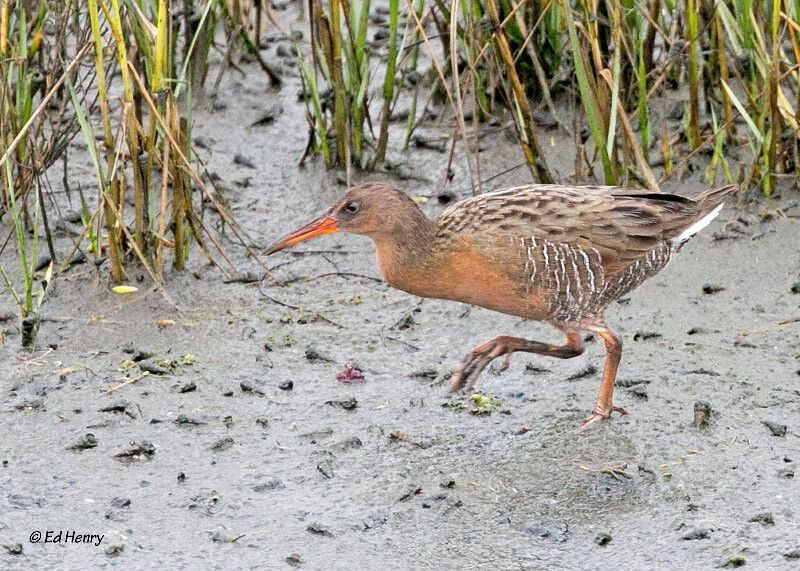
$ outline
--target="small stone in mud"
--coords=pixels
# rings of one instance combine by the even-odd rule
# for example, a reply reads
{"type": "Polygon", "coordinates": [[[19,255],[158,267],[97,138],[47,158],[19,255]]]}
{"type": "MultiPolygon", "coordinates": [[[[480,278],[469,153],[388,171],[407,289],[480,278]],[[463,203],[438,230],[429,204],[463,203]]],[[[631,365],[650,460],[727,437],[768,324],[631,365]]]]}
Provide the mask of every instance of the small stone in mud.
{"type": "Polygon", "coordinates": [[[232,447],[234,443],[234,439],[230,437],[226,437],[219,440],[212,444],[209,448],[212,451],[217,452],[221,452],[227,450],[232,447]]]}
{"type": "Polygon", "coordinates": [[[331,362],[333,360],[323,355],[313,346],[307,346],[304,353],[306,359],[310,361],[318,361],[331,362]]]}
{"type": "Polygon", "coordinates": [[[800,559],[800,547],[797,548],[789,551],[788,551],[783,554],[783,557],[789,560],[796,560],[800,559]]]}
{"type": "Polygon", "coordinates": [[[190,417],[185,414],[181,414],[175,419],[174,423],[178,425],[189,426],[198,426],[207,424],[206,422],[195,419],[190,417]]]}
{"type": "Polygon", "coordinates": [[[182,393],[187,393],[192,392],[197,390],[197,386],[195,382],[193,381],[189,381],[179,387],[178,392],[184,394],[182,393]]]}
{"type": "Polygon", "coordinates": [[[693,540],[706,539],[710,537],[710,530],[706,528],[695,528],[682,535],[681,538],[683,540],[693,540]]]}
{"type": "Polygon", "coordinates": [[[97,447],[98,442],[95,436],[91,433],[87,433],[76,441],[76,442],[68,447],[69,450],[78,451],[89,449],[97,447]]]}
{"type": "Polygon", "coordinates": [[[589,364],[581,370],[566,378],[566,380],[578,380],[595,374],[598,371],[594,365],[589,364]]]}
{"type": "MultiPolygon", "coordinates": [[[[275,121],[276,117],[283,113],[283,108],[279,105],[274,105],[267,110],[258,117],[250,126],[261,126],[269,124],[275,121]]],[[[279,48],[283,46],[279,46],[279,48]]]]}
{"type": "Polygon", "coordinates": [[[50,255],[44,255],[39,257],[34,268],[36,272],[38,272],[46,268],[50,264],[51,260],[50,255]]]}
{"type": "Polygon", "coordinates": [[[423,441],[417,440],[408,434],[400,431],[393,431],[389,433],[389,440],[395,442],[404,442],[412,445],[416,447],[421,449],[425,449],[429,448],[434,445],[434,441],[423,441]]]}
{"type": "Polygon", "coordinates": [[[328,457],[317,464],[317,470],[327,479],[333,478],[335,474],[333,468],[333,463],[328,457]]]}
{"type": "Polygon", "coordinates": [[[527,363],[525,366],[525,374],[537,374],[542,373],[551,372],[551,370],[537,365],[533,363],[527,363]]]}
{"type": "Polygon", "coordinates": [[[216,511],[216,507],[221,499],[219,493],[214,490],[203,489],[197,494],[191,497],[187,505],[190,510],[196,510],[207,515],[213,515],[216,511]]]}
{"type": "Polygon", "coordinates": [[[406,314],[399,320],[393,325],[389,328],[392,330],[402,331],[407,330],[417,325],[411,314],[406,314]]]}
{"type": "Polygon", "coordinates": [[[560,125],[556,117],[549,113],[540,111],[534,111],[532,115],[533,120],[537,126],[547,130],[551,130],[555,129],[560,125]]]}
{"type": "MultiPolygon", "coordinates": [[[[83,250],[77,250],[72,258],[69,262],[69,266],[76,266],[80,264],[86,263],[86,254],[83,253],[83,250]]],[[[101,266],[106,263],[106,257],[104,256],[100,258],[95,258],[94,265],[99,268],[101,266]]]]}
{"type": "Polygon", "coordinates": [[[240,388],[242,392],[247,393],[255,394],[260,396],[264,396],[265,394],[261,389],[253,387],[250,383],[244,382],[240,382],[240,388]]]}
{"type": "Polygon", "coordinates": [[[389,518],[383,514],[377,513],[375,514],[369,515],[362,519],[361,524],[351,526],[353,530],[366,531],[379,528],[387,524],[389,518]]]}
{"type": "Polygon", "coordinates": [[[336,375],[336,380],[346,384],[356,384],[365,382],[365,377],[360,369],[356,366],[350,364],[346,364],[343,370],[336,375]]]}
{"type": "Polygon", "coordinates": [[[230,415],[223,417],[223,423],[227,429],[229,429],[233,427],[234,423],[233,417],[230,415]]]}
{"type": "Polygon", "coordinates": [[[725,288],[719,285],[707,283],[702,286],[703,293],[709,295],[717,293],[725,290],[725,288]]]}
{"type": "Polygon", "coordinates": [[[140,443],[132,443],[130,447],[115,455],[116,458],[125,461],[142,461],[151,459],[155,453],[155,448],[153,444],[148,441],[143,441],[140,443]]]}
{"type": "Polygon", "coordinates": [[[285,563],[291,567],[299,567],[303,565],[304,561],[300,555],[296,553],[292,553],[292,554],[286,557],[285,559],[285,563]]]}
{"type": "Polygon", "coordinates": [[[355,435],[340,442],[335,445],[338,450],[344,451],[356,449],[361,448],[363,445],[362,441],[355,435]]]}
{"type": "Polygon", "coordinates": [[[434,381],[438,376],[438,371],[433,368],[424,368],[411,373],[412,378],[420,379],[430,381],[434,381]]]}
{"type": "Polygon", "coordinates": [[[12,410],[20,412],[29,412],[37,410],[44,410],[44,402],[40,400],[25,400],[20,403],[12,405],[11,408],[12,410]]]}
{"type": "Polygon", "coordinates": [[[21,555],[23,552],[23,546],[19,543],[9,544],[2,545],[7,551],[11,555],[21,555]]]}
{"type": "Polygon", "coordinates": [[[719,377],[720,373],[709,369],[703,368],[697,368],[699,369],[694,369],[686,371],[686,374],[690,374],[705,375],[713,377],[719,377]]]}
{"type": "Polygon", "coordinates": [[[269,422],[267,417],[261,416],[263,417],[257,417],[255,420],[256,424],[260,426],[265,429],[269,427],[269,422]]]}
{"type": "Polygon", "coordinates": [[[130,498],[116,497],[110,501],[111,506],[117,508],[125,508],[130,506],[131,502],[130,498]]]}
{"type": "Polygon", "coordinates": [[[729,567],[733,568],[745,566],[746,562],[746,556],[739,554],[736,555],[732,556],[723,564],[723,567],[729,567]]]}
{"type": "Polygon", "coordinates": [[[325,405],[326,404],[344,409],[344,410],[351,411],[356,409],[358,405],[356,398],[351,397],[350,399],[344,400],[334,400],[326,401],[325,405]]]}
{"type": "Polygon", "coordinates": [[[140,350],[137,349],[133,351],[131,358],[132,361],[136,362],[140,362],[146,359],[149,359],[153,357],[153,353],[148,351],[140,350]]]}
{"type": "Polygon", "coordinates": [[[313,522],[307,526],[306,530],[311,533],[317,535],[328,537],[333,537],[333,533],[326,527],[321,524],[316,522],[313,522]]]}
{"type": "Polygon", "coordinates": [[[185,482],[186,480],[186,476],[184,472],[179,472],[177,476],[177,483],[181,484],[185,482]]]}
{"type": "Polygon", "coordinates": [[[280,479],[276,478],[271,478],[265,482],[257,484],[252,487],[253,491],[261,493],[266,491],[280,489],[284,489],[285,485],[280,479]]]}
{"type": "Polygon", "coordinates": [[[251,159],[237,152],[234,156],[233,162],[238,165],[243,166],[247,168],[255,169],[256,167],[255,163],[251,159]]]}
{"type": "Polygon", "coordinates": [[[773,436],[779,437],[783,437],[787,434],[788,429],[787,425],[772,421],[766,420],[768,421],[764,421],[764,425],[769,429],[773,436]]]}
{"type": "Polygon", "coordinates": [[[571,534],[568,523],[560,520],[555,522],[543,522],[527,526],[524,531],[527,534],[538,538],[547,539],[560,543],[564,543],[570,538],[571,534]]]}
{"type": "Polygon", "coordinates": [[[281,390],[285,391],[289,391],[293,390],[293,385],[294,387],[293,381],[289,380],[287,381],[283,381],[278,384],[278,388],[281,390]]]}
{"type": "Polygon", "coordinates": [[[132,418],[137,418],[136,410],[134,407],[133,403],[126,400],[118,400],[109,405],[100,408],[98,411],[108,413],[123,413],[132,418]]]}
{"type": "Polygon", "coordinates": [[[706,428],[709,426],[712,414],[712,409],[710,404],[705,401],[696,401],[694,405],[694,412],[693,427],[700,429],[706,428]]]}
{"type": "Polygon", "coordinates": [[[410,484],[401,494],[396,501],[402,502],[407,500],[415,496],[420,494],[422,491],[422,487],[415,484],[410,484]]]}
{"type": "Polygon", "coordinates": [[[595,536],[594,541],[598,546],[604,547],[608,545],[612,540],[612,536],[607,533],[600,532],[595,536]]]}
{"type": "Polygon", "coordinates": [[[637,331],[633,336],[634,341],[643,340],[647,340],[662,337],[661,333],[650,331],[637,331]]]}
{"type": "Polygon", "coordinates": [[[201,135],[202,136],[195,137],[194,141],[195,145],[202,149],[209,150],[214,142],[209,138],[201,135]]]}
{"type": "Polygon", "coordinates": [[[639,385],[646,385],[651,383],[650,379],[632,378],[622,378],[616,380],[616,386],[626,388],[630,388],[639,385]]]}
{"type": "Polygon", "coordinates": [[[763,525],[774,525],[775,521],[772,512],[761,512],[751,517],[748,521],[752,523],[759,523],[763,525]]]}
{"type": "Polygon", "coordinates": [[[649,396],[648,392],[645,386],[641,384],[632,387],[628,389],[628,392],[635,397],[644,400],[648,400],[649,396]]]}
{"type": "Polygon", "coordinates": [[[167,375],[171,373],[171,370],[156,363],[149,359],[143,359],[138,363],[139,367],[142,371],[147,372],[154,375],[167,375]]]}
{"type": "Polygon", "coordinates": [[[105,554],[109,557],[116,557],[123,553],[124,549],[124,545],[120,544],[116,544],[110,545],[105,549],[105,554]]]}
{"type": "Polygon", "coordinates": [[[793,283],[790,289],[791,293],[796,294],[800,294],[800,281],[793,283]]]}

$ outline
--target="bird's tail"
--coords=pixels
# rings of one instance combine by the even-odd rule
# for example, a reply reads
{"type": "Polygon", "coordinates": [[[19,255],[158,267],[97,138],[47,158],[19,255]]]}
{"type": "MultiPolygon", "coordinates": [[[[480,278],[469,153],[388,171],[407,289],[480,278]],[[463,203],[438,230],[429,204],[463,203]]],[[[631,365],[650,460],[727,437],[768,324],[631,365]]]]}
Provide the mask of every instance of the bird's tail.
{"type": "Polygon", "coordinates": [[[706,191],[692,197],[695,202],[698,206],[698,214],[702,215],[712,210],[724,202],[739,189],[734,185],[729,185],[723,187],[706,191]]]}
{"type": "Polygon", "coordinates": [[[713,219],[717,216],[722,209],[727,198],[731,196],[739,188],[733,185],[729,185],[724,187],[703,192],[693,198],[696,205],[696,215],[689,226],[684,229],[680,234],[672,239],[673,246],[679,247],[695,234],[710,224],[713,219]]]}

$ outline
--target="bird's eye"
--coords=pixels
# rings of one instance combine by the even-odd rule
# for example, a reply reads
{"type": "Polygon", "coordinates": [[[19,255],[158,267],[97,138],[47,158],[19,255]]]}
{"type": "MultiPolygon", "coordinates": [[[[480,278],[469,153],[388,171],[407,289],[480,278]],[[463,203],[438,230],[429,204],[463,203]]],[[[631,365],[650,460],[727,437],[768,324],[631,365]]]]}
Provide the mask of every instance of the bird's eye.
{"type": "Polygon", "coordinates": [[[350,213],[356,213],[359,209],[359,204],[351,201],[352,202],[348,202],[345,206],[345,210],[350,213]]]}

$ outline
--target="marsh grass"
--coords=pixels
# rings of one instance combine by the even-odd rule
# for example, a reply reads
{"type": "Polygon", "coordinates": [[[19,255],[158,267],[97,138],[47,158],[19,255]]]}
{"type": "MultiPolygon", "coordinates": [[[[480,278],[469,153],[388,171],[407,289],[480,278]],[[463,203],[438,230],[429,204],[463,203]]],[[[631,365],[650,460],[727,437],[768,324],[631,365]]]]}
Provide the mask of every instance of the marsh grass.
{"type": "MultiPolygon", "coordinates": [[[[37,328],[25,326],[38,311],[51,278],[67,267],[77,248],[83,248],[101,264],[107,259],[112,282],[119,283],[127,278],[127,266],[134,260],[158,281],[169,262],[179,271],[185,267],[191,241],[196,243],[212,263],[219,264],[227,274],[233,265],[197,210],[201,194],[213,206],[242,244],[243,238],[236,224],[210,194],[198,172],[191,146],[191,111],[196,93],[204,87],[212,46],[222,36],[230,47],[257,53],[258,34],[252,27],[253,1],[239,0],[232,6],[230,0],[68,0],[60,3],[43,0],[0,0],[0,219],[8,216],[15,239],[2,241],[16,245],[18,268],[0,268],[6,288],[20,307],[24,343],[32,342],[37,328]],[[78,189],[83,233],[70,254],[59,261],[48,222],[48,211],[57,207],[49,192],[48,168],[61,158],[68,172],[67,144],[81,132],[97,181],[95,197],[84,189],[78,189]],[[47,264],[40,263],[40,243],[48,249],[47,264]],[[37,271],[46,270],[43,280],[37,271]]],[[[272,82],[278,84],[281,77],[258,55],[272,82]]]]}
{"type": "Polygon", "coordinates": [[[682,175],[691,159],[701,152],[713,157],[708,177],[730,176],[725,154],[733,150],[746,162],[742,184],[771,195],[777,177],[798,173],[798,101],[800,97],[800,32],[798,3],[787,0],[695,0],[671,1],[550,0],[535,3],[512,0],[408,0],[389,21],[387,42],[377,47],[364,42],[363,15],[370,3],[311,0],[312,57],[302,63],[311,129],[310,150],[322,152],[328,165],[375,166],[393,143],[382,127],[373,161],[364,161],[364,118],[379,107],[369,103],[382,93],[381,127],[398,96],[410,99],[409,114],[401,148],[407,147],[414,131],[429,114],[432,106],[418,107],[421,89],[428,89],[442,104],[435,114],[452,116],[454,141],[478,140],[481,122],[503,112],[512,119],[523,159],[535,181],[549,181],[554,177],[545,160],[540,140],[544,137],[533,116],[539,112],[555,113],[555,100],[575,99],[581,110],[576,126],[586,121],[589,135],[578,154],[583,158],[576,171],[609,184],[640,184],[655,190],[669,177],[682,175]],[[666,90],[685,94],[685,107],[679,124],[659,117],[666,90]],[[385,75],[361,70],[365,60],[373,61],[388,52],[385,75]],[[367,48],[365,59],[353,58],[344,47],[351,44],[367,48]],[[410,84],[403,79],[411,67],[425,79],[410,84]],[[661,179],[654,176],[652,162],[658,159],[663,168],[661,179]],[[409,51],[396,59],[396,45],[406,45],[409,51]],[[335,144],[333,153],[326,145],[328,138],[335,144]],[[472,126],[460,119],[472,116],[472,126]]]}

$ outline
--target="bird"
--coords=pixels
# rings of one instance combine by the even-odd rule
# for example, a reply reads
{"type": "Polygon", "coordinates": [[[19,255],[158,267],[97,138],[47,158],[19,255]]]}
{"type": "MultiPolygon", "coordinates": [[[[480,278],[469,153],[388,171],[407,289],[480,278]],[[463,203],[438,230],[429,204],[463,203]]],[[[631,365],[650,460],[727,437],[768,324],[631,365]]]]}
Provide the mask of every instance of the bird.
{"type": "Polygon", "coordinates": [[[502,334],[472,349],[450,377],[451,391],[472,390],[481,372],[496,358],[505,357],[498,371],[507,369],[513,352],[527,352],[563,359],[575,358],[585,352],[583,332],[595,333],[603,340],[606,356],[600,386],[592,412],[583,422],[583,427],[611,417],[612,412],[628,413],[613,403],[613,390],[622,353],[622,338],[607,325],[604,315],[609,306],[659,272],[692,236],[708,226],[737,188],[728,186],[702,192],[691,198],[675,194],[612,186],[574,186],[547,184],[528,184],[479,194],[453,204],[431,220],[406,193],[382,182],[366,182],[350,188],[324,215],[276,241],[264,253],[270,255],[314,237],[336,232],[366,235],[374,241],[378,267],[385,281],[392,287],[420,297],[457,301],[529,320],[548,323],[565,334],[565,343],[557,345],[502,334]]]}

